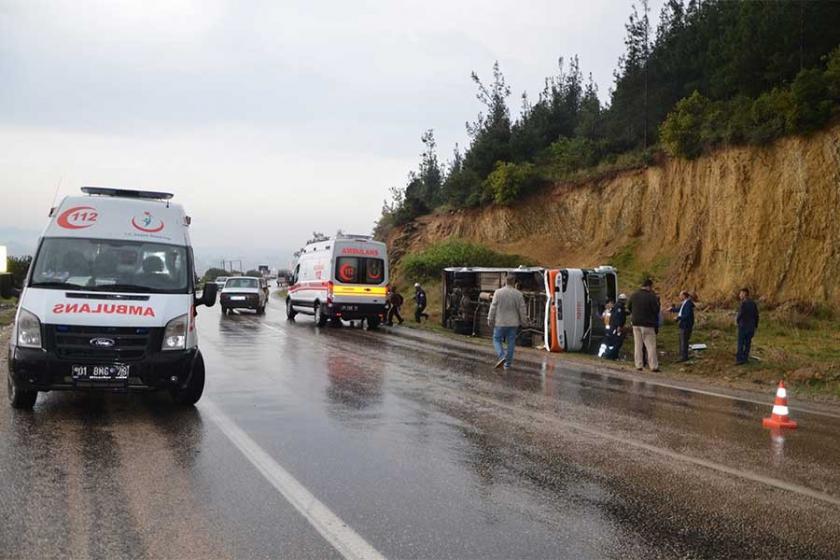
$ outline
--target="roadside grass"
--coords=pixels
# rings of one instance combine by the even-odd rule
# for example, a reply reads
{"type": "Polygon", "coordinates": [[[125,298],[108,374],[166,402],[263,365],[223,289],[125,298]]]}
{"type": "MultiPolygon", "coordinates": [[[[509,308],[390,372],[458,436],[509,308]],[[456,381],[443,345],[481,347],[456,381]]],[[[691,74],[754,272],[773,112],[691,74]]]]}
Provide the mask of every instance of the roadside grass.
{"type": "Polygon", "coordinates": [[[6,326],[12,323],[16,312],[17,303],[18,299],[8,299],[0,298],[0,327],[6,326]]]}
{"type": "Polygon", "coordinates": [[[799,316],[792,320],[788,309],[765,310],[753,342],[750,363],[744,366],[735,366],[737,334],[734,310],[706,309],[697,312],[697,321],[691,342],[707,344],[708,350],[693,353],[694,358],[685,364],[673,364],[678,356],[678,331],[673,319],[660,331],[659,344],[666,354],[662,357],[667,369],[693,376],[708,377],[734,382],[773,385],[783,378],[788,385],[805,394],[840,397],[840,323],[837,319],[799,316]]]}
{"type": "Polygon", "coordinates": [[[430,246],[421,251],[406,255],[398,265],[403,275],[424,280],[434,280],[440,277],[441,272],[444,268],[452,266],[463,266],[476,267],[480,266],[495,267],[515,267],[530,262],[527,258],[521,256],[496,252],[482,245],[456,240],[447,240],[430,246]]]}
{"type": "MultiPolygon", "coordinates": [[[[716,308],[698,309],[691,344],[707,344],[706,350],[692,352],[692,357],[687,363],[677,363],[679,332],[674,315],[666,313],[666,320],[658,336],[661,370],[668,375],[744,387],[766,387],[769,393],[781,378],[798,394],[821,398],[840,398],[840,317],[823,308],[809,314],[791,307],[782,307],[772,310],[762,310],[761,323],[752,344],[752,358],[748,365],[735,366],[737,331],[735,323],[735,310],[716,308]]],[[[414,322],[413,279],[405,280],[398,278],[395,282],[401,287],[405,302],[403,306],[404,327],[434,332],[462,340],[476,340],[453,333],[441,325],[442,297],[440,281],[422,283],[427,293],[429,320],[419,324],[414,322]]],[[[608,364],[633,369],[633,340],[630,334],[623,345],[621,360],[608,364]]],[[[562,357],[568,361],[606,363],[593,355],[569,353],[562,357]]]]}
{"type": "Polygon", "coordinates": [[[612,257],[608,259],[609,264],[617,269],[619,275],[620,283],[626,291],[630,287],[637,287],[647,278],[653,279],[655,283],[664,279],[665,274],[671,262],[670,255],[659,255],[651,263],[640,263],[637,257],[638,239],[624,246],[612,257]]]}

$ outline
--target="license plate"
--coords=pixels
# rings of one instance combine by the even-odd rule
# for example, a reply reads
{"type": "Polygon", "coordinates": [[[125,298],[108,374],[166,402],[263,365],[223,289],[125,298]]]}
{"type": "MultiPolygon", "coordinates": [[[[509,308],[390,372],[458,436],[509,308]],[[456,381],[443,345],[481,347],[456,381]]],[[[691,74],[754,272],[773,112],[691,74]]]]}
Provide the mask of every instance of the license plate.
{"type": "Polygon", "coordinates": [[[343,310],[348,311],[358,311],[358,306],[356,305],[344,305],[343,308],[343,310]]]}
{"type": "Polygon", "coordinates": [[[105,365],[101,366],[81,365],[73,365],[71,369],[73,378],[77,380],[123,380],[128,378],[130,366],[126,365],[105,365]]]}
{"type": "Polygon", "coordinates": [[[244,296],[232,296],[229,298],[233,301],[242,301],[246,299],[246,297],[244,296]]]}

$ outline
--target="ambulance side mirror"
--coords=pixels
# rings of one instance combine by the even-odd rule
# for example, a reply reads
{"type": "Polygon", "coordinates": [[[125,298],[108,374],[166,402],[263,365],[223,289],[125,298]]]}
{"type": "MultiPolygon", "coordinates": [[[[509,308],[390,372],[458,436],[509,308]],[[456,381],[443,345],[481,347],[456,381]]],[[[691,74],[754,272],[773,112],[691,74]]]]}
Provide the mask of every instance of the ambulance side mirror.
{"type": "Polygon", "coordinates": [[[196,305],[204,305],[208,307],[214,306],[216,301],[218,288],[217,284],[214,282],[206,282],[203,289],[201,298],[196,300],[196,305]]]}

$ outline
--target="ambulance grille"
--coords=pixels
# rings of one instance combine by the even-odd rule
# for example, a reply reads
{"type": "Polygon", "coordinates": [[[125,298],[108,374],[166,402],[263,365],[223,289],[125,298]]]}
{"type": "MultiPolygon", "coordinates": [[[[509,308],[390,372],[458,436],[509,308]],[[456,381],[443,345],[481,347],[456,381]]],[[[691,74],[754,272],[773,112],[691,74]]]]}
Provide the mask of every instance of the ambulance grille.
{"type": "Polygon", "coordinates": [[[129,327],[101,327],[54,325],[47,325],[47,340],[53,347],[58,357],[62,359],[96,362],[129,362],[142,360],[153,348],[155,342],[160,348],[161,336],[160,329],[129,327]],[[101,346],[91,342],[98,339],[105,339],[101,346]],[[108,345],[111,340],[114,345],[108,345]]]}

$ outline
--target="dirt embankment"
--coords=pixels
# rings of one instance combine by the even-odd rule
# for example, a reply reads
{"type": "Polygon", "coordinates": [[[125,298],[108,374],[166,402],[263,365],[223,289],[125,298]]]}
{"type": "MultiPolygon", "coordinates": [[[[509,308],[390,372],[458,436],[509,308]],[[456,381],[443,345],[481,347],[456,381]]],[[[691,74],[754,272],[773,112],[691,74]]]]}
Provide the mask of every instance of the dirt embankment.
{"type": "Polygon", "coordinates": [[[481,243],[502,251],[522,254],[543,265],[588,266],[609,263],[626,272],[623,288],[643,274],[653,273],[666,295],[685,287],[697,291],[706,302],[727,301],[740,286],[750,286],[764,300],[776,303],[791,301],[840,306],[840,125],[806,138],[787,138],[765,148],[729,148],[693,161],[670,159],[657,166],[575,184],[557,184],[511,207],[491,207],[428,215],[390,233],[388,241],[396,257],[450,237],[481,243]]]}

